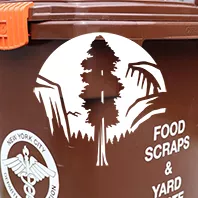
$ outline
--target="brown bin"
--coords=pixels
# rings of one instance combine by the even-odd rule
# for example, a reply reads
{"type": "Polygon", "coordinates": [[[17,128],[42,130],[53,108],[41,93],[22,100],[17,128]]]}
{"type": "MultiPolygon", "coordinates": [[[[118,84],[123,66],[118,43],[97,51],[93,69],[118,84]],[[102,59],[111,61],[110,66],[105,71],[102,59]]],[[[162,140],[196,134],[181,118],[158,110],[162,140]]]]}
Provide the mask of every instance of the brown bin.
{"type": "Polygon", "coordinates": [[[1,1],[0,6],[0,126],[1,164],[0,197],[5,198],[46,198],[171,198],[198,198],[198,190],[198,74],[198,10],[195,3],[160,1],[130,1],[126,2],[112,1],[80,1],[9,2],[1,1]]]}

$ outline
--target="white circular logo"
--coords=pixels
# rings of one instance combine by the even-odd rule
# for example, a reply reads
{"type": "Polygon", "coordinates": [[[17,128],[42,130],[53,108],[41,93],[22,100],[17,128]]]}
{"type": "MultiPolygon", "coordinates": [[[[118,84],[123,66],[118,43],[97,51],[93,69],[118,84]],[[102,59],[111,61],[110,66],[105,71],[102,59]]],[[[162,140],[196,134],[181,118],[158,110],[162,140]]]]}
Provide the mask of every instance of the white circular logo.
{"type": "Polygon", "coordinates": [[[35,185],[41,182],[46,179],[49,179],[49,186],[46,197],[50,197],[57,198],[59,190],[59,177],[57,168],[53,158],[50,152],[46,146],[41,139],[34,134],[26,130],[15,130],[8,135],[5,139],[2,145],[1,152],[1,169],[3,180],[10,197],[22,198],[14,187],[11,178],[10,178],[8,169],[11,169],[16,176],[20,178],[23,185],[23,189],[26,197],[35,197],[37,193],[36,194],[36,189],[35,185]],[[29,148],[27,143],[31,144],[42,156],[46,164],[45,165],[38,161],[35,157],[31,155],[31,149],[29,148]],[[14,156],[8,156],[10,152],[11,148],[12,148],[18,143],[24,143],[22,151],[18,155],[14,156]]]}
{"type": "Polygon", "coordinates": [[[68,41],[59,47],[51,54],[42,67],[38,75],[34,92],[39,102],[44,106],[49,122],[50,129],[52,134],[56,133],[53,124],[57,124],[62,127],[67,141],[69,142],[72,136],[77,138],[79,134],[85,139],[86,135],[88,141],[92,140],[98,142],[98,151],[96,165],[99,166],[108,165],[108,160],[106,156],[106,144],[121,140],[126,134],[130,134],[136,131],[138,127],[153,116],[158,114],[162,114],[166,112],[166,107],[160,103],[161,99],[167,91],[162,74],[153,58],[140,46],[134,42],[124,37],[109,33],[97,32],[79,36],[68,41]]]}

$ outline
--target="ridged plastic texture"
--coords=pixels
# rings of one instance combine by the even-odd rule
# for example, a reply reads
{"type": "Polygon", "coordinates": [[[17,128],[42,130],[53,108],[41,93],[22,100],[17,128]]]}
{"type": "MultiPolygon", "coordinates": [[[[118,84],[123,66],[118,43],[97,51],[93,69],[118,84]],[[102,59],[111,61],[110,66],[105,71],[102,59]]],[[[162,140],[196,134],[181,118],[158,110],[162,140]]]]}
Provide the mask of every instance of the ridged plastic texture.
{"type": "Polygon", "coordinates": [[[27,44],[29,40],[28,29],[28,21],[27,23],[28,15],[28,11],[31,6],[33,6],[33,2],[20,2],[16,3],[1,3],[0,6],[0,50],[10,50],[18,48],[27,44]]]}

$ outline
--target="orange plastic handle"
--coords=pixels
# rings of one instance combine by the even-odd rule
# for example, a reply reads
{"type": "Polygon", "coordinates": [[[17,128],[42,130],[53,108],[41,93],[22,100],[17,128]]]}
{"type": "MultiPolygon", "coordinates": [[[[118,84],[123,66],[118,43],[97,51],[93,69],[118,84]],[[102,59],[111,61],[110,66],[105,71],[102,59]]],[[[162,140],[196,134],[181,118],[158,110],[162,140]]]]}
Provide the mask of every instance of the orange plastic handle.
{"type": "Polygon", "coordinates": [[[33,6],[33,2],[19,2],[17,3],[1,3],[0,6],[0,50],[10,50],[18,48],[25,45],[29,42],[28,25],[28,14],[29,8],[33,6]]]}

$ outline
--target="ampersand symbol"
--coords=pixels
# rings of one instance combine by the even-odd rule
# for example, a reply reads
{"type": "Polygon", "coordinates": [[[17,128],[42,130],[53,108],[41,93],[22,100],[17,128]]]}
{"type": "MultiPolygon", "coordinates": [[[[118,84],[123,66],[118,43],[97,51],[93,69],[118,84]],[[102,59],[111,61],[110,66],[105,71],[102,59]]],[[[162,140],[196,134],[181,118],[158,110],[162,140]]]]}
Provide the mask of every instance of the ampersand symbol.
{"type": "Polygon", "coordinates": [[[169,160],[166,164],[165,175],[167,175],[167,176],[171,174],[172,174],[172,169],[171,162],[169,160]]]}

